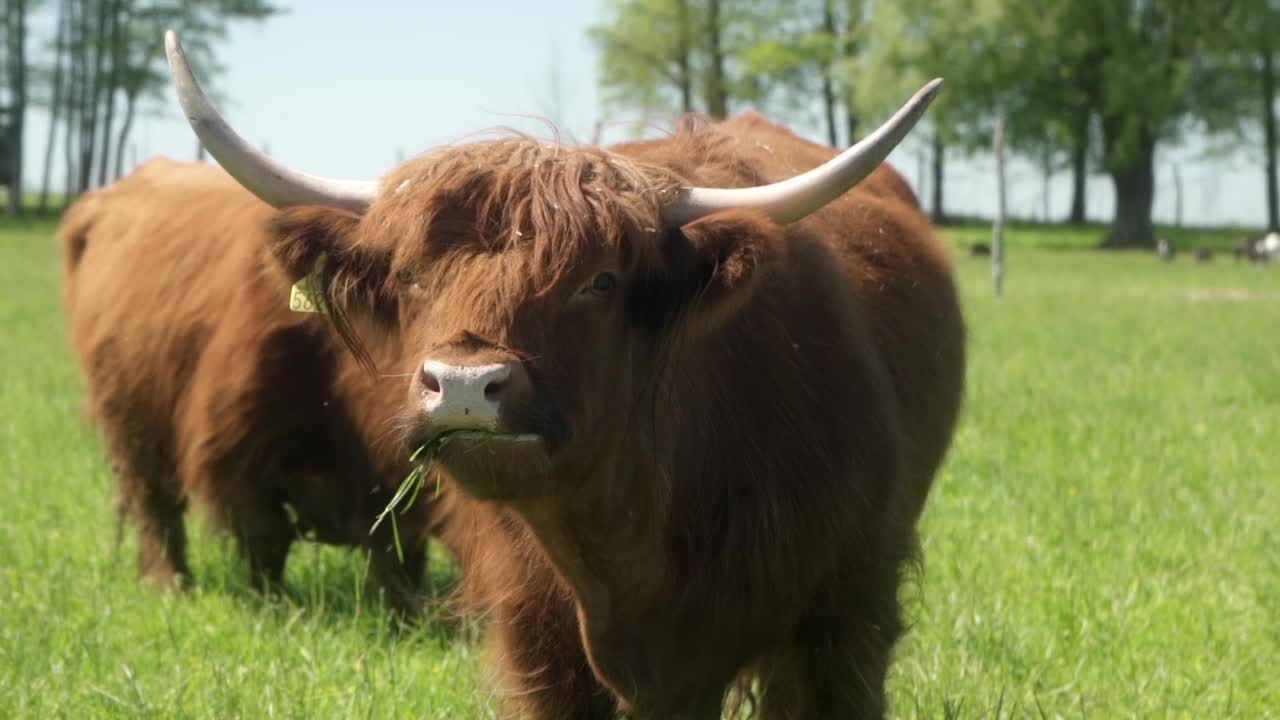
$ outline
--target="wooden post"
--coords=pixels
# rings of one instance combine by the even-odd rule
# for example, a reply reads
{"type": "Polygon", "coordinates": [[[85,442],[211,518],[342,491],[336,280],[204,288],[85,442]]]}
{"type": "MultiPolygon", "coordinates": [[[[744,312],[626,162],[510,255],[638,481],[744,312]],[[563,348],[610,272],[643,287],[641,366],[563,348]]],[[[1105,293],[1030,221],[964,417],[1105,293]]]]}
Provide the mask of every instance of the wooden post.
{"type": "Polygon", "coordinates": [[[920,200],[921,205],[923,205],[924,199],[927,195],[927,186],[928,182],[927,171],[927,150],[922,147],[917,156],[917,196],[920,200]]]}
{"type": "Polygon", "coordinates": [[[1173,166],[1173,171],[1175,191],[1175,228],[1182,229],[1183,205],[1183,186],[1180,173],[1180,167],[1176,162],[1173,166]]]}
{"type": "Polygon", "coordinates": [[[1004,164],[1004,147],[1005,133],[1004,116],[1002,112],[996,119],[993,148],[995,159],[997,187],[997,205],[993,227],[992,252],[992,278],[995,295],[1001,297],[1005,269],[1004,264],[1004,230],[1006,206],[1006,198],[1004,164]]]}

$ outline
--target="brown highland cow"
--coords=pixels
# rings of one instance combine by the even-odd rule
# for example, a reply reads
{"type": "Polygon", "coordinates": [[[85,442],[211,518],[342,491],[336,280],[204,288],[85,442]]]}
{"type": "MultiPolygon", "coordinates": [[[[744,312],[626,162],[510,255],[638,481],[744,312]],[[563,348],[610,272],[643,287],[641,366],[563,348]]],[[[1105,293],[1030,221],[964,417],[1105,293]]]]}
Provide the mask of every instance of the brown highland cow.
{"type": "Polygon", "coordinates": [[[358,366],[323,316],[290,311],[289,284],[270,257],[267,229],[273,210],[214,167],[156,159],[116,183],[85,195],[68,211],[58,230],[64,256],[63,281],[71,344],[87,379],[89,416],[101,427],[118,480],[121,514],[135,520],[140,534],[139,573],[159,585],[184,585],[190,580],[183,515],[191,499],[199,501],[217,524],[234,532],[257,589],[280,583],[291,542],[302,536],[369,549],[373,573],[397,609],[412,612],[423,567],[430,511],[426,501],[398,519],[404,564],[394,550],[389,524],[370,536],[373,522],[408,472],[408,457],[391,428],[377,425],[402,399],[402,392],[358,366]]]}
{"type": "Polygon", "coordinates": [[[282,168],[247,145],[207,103],[170,35],[170,62],[185,112],[207,148],[243,185],[282,210],[271,220],[275,254],[291,279],[310,274],[324,256],[321,284],[344,339],[397,348],[388,371],[403,375],[401,420],[408,448],[426,447],[427,473],[443,478],[445,535],[459,556],[467,600],[487,615],[512,710],[537,719],[611,718],[621,711],[638,720],[718,718],[730,688],[752,687],[763,718],[875,718],[886,713],[884,679],[901,626],[897,586],[915,547],[916,521],[952,435],[964,383],[964,328],[947,258],[901,176],[880,163],[920,117],[938,88],[935,81],[873,135],[839,155],[752,115],[717,124],[688,121],[674,137],[607,148],[570,148],[519,137],[447,148],[418,157],[371,183],[329,181],[282,168]]]}

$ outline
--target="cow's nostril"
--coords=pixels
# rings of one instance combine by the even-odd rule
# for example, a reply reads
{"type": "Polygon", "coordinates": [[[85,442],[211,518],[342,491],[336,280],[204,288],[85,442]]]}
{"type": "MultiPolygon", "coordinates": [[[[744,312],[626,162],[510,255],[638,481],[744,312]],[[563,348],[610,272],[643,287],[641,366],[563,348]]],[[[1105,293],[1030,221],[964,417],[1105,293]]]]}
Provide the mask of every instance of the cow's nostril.
{"type": "Polygon", "coordinates": [[[429,369],[424,366],[420,368],[420,379],[423,386],[428,392],[435,393],[441,393],[441,388],[439,378],[429,369]]]}
{"type": "Polygon", "coordinates": [[[500,400],[503,393],[506,387],[506,381],[492,381],[485,386],[484,395],[486,399],[492,402],[496,402],[500,400]]]}

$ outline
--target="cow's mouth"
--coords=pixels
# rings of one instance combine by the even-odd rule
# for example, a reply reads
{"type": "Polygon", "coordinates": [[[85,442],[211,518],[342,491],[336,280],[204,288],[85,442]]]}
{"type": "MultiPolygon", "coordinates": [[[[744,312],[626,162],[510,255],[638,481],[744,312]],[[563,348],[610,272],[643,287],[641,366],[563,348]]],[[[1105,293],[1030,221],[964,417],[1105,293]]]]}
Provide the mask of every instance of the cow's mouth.
{"type": "Polygon", "coordinates": [[[417,463],[426,463],[439,456],[451,446],[457,446],[464,450],[482,448],[487,445],[498,447],[511,447],[543,445],[545,440],[542,435],[535,433],[506,432],[471,428],[446,429],[420,432],[408,438],[408,445],[412,452],[411,460],[417,463]]]}
{"type": "Polygon", "coordinates": [[[476,448],[487,444],[500,445],[519,445],[541,443],[545,440],[543,436],[535,433],[526,433],[504,432],[470,429],[455,429],[444,431],[436,435],[428,447],[438,452],[443,451],[448,444],[465,444],[476,448]]]}
{"type": "Polygon", "coordinates": [[[540,495],[547,490],[552,463],[552,456],[545,438],[541,434],[504,432],[469,429],[456,429],[440,433],[415,456],[415,463],[422,468],[428,464],[446,473],[464,493],[478,499],[505,502],[540,495]]]}

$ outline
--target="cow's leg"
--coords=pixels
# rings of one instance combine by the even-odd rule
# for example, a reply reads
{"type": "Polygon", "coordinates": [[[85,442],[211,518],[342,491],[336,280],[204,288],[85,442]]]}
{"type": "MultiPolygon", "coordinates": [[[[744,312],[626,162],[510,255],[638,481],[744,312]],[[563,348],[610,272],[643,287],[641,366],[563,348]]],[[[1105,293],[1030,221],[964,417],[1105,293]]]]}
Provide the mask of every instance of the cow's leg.
{"type": "Polygon", "coordinates": [[[566,597],[505,598],[494,610],[492,628],[495,654],[503,667],[503,680],[508,700],[505,717],[528,718],[532,720],[612,720],[617,714],[617,704],[611,693],[598,682],[590,668],[581,640],[575,610],[566,597]]]}
{"type": "Polygon", "coordinates": [[[420,613],[422,600],[421,589],[426,568],[428,549],[426,541],[406,542],[402,538],[401,549],[403,560],[393,544],[389,546],[378,544],[370,549],[371,573],[382,590],[390,608],[402,620],[411,620],[420,613]]]}
{"type": "Polygon", "coordinates": [[[283,507],[260,508],[255,511],[234,514],[232,522],[239,549],[248,567],[250,586],[257,592],[270,593],[282,589],[285,565],[290,548],[296,534],[283,507]]]}
{"type": "Polygon", "coordinates": [[[108,426],[105,434],[112,464],[118,479],[120,495],[118,511],[123,519],[129,515],[137,523],[139,534],[138,573],[144,581],[157,587],[181,589],[190,585],[191,574],[186,557],[186,538],[184,522],[185,502],[180,491],[172,463],[166,461],[163,451],[140,443],[135,438],[143,436],[108,426]]]}
{"type": "Polygon", "coordinates": [[[152,497],[142,500],[137,514],[139,525],[139,571],[144,580],[159,587],[184,589],[191,584],[191,573],[186,560],[186,536],[183,516],[184,508],[180,501],[170,497],[152,497]]]}
{"type": "Polygon", "coordinates": [[[826,608],[811,614],[789,646],[766,658],[761,667],[761,720],[818,720],[824,718],[847,718],[851,720],[883,719],[887,711],[885,681],[893,647],[902,630],[897,594],[897,572],[879,573],[879,578],[867,576],[856,594],[845,595],[844,614],[839,612],[842,603],[830,602],[826,608]]]}
{"type": "Polygon", "coordinates": [[[184,589],[191,584],[191,574],[186,557],[186,536],[184,522],[184,506],[180,499],[157,493],[141,499],[136,510],[136,516],[139,527],[139,574],[145,581],[158,587],[184,589]]]}

